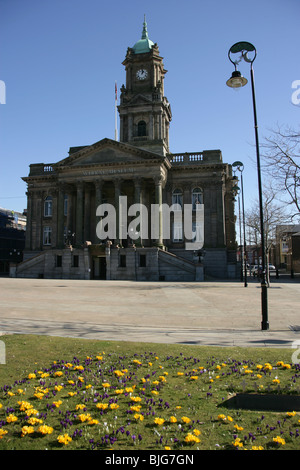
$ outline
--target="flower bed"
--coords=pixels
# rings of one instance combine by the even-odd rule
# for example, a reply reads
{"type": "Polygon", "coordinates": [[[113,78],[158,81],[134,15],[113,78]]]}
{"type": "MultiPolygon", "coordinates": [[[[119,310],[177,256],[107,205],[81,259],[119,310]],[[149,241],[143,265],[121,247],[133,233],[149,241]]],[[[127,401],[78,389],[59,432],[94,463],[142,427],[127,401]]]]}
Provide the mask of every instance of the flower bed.
{"type": "Polygon", "coordinates": [[[189,450],[206,449],[258,450],[263,449],[300,449],[300,414],[290,409],[280,412],[233,409],[229,411],[226,407],[227,400],[236,393],[247,392],[299,395],[300,366],[281,361],[261,363],[230,358],[219,360],[215,358],[200,359],[194,355],[158,355],[150,351],[139,354],[107,353],[103,351],[98,354],[53,362],[46,368],[34,370],[10,386],[3,386],[0,391],[0,449],[131,449],[189,450]]]}

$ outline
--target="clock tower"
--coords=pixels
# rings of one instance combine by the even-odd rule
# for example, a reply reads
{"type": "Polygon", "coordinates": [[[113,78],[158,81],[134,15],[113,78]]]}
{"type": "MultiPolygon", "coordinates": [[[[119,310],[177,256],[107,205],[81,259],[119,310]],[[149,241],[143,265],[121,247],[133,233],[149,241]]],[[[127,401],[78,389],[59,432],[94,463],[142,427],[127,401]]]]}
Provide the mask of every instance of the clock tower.
{"type": "Polygon", "coordinates": [[[118,108],[120,117],[120,141],[125,142],[161,155],[166,155],[169,151],[169,125],[172,117],[170,105],[167,99],[164,95],[164,78],[167,71],[164,68],[163,59],[159,54],[158,46],[149,39],[148,34],[146,20],[144,20],[142,37],[132,48],[128,48],[125,60],[123,62],[126,73],[126,87],[124,84],[121,89],[120,104],[118,108]]]}

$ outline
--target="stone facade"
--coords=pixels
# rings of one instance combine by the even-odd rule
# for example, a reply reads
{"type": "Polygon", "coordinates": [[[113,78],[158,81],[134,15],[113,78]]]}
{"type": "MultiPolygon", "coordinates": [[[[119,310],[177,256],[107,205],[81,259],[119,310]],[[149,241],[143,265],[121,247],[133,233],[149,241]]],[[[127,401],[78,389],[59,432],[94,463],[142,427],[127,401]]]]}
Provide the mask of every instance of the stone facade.
{"type": "Polygon", "coordinates": [[[166,72],[156,44],[150,42],[145,23],[142,38],[133,48],[129,48],[124,63],[126,74],[126,86],[122,85],[119,108],[120,124],[120,141],[105,138],[89,146],[71,147],[67,158],[53,164],[31,164],[29,175],[23,178],[28,187],[26,244],[23,263],[17,266],[16,275],[20,277],[37,277],[83,279],[111,279],[193,281],[203,279],[203,275],[221,278],[236,278],[236,263],[235,222],[231,166],[223,162],[221,150],[209,150],[200,152],[175,154],[169,151],[169,127],[172,117],[170,105],[164,94],[164,79],[166,72]],[[154,239],[151,230],[151,209],[153,205],[170,207],[174,203],[179,204],[184,211],[185,205],[192,205],[192,219],[196,220],[198,204],[204,204],[204,244],[200,254],[198,247],[189,246],[182,230],[175,225],[174,212],[170,212],[170,236],[165,236],[166,219],[159,215],[157,232],[154,239]],[[134,204],[143,204],[148,210],[142,233],[138,239],[122,234],[122,226],[130,227],[133,216],[122,212],[119,206],[120,197],[126,197],[128,208],[134,204]],[[109,204],[116,209],[116,232],[114,237],[98,239],[97,228],[102,216],[95,212],[101,204],[109,204]]]}

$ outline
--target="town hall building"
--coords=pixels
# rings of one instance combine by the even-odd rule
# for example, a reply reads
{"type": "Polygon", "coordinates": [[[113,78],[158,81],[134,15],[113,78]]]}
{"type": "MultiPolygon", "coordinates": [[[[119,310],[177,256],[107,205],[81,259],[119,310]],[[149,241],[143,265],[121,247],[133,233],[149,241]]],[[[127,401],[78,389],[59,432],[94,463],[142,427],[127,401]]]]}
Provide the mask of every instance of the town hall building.
{"type": "Polygon", "coordinates": [[[23,262],[17,265],[12,275],[19,277],[70,279],[195,281],[207,278],[235,278],[237,273],[233,184],[231,165],[223,163],[221,150],[207,150],[191,153],[171,153],[169,143],[169,129],[172,116],[170,103],[165,95],[165,81],[166,71],[157,45],[149,39],[146,22],[144,22],[142,36],[133,47],[128,48],[123,64],[126,76],[125,84],[121,87],[120,102],[118,108],[120,132],[119,140],[104,138],[88,146],[70,147],[68,157],[55,163],[30,164],[29,175],[23,178],[27,185],[27,217],[26,238],[23,262]],[[180,213],[183,218],[186,209],[190,210],[193,238],[187,239],[185,231],[176,214],[180,213]],[[145,212],[139,224],[131,225],[138,213],[125,212],[120,205],[121,200],[126,202],[126,207],[145,207],[145,212]],[[98,229],[103,226],[109,206],[114,209],[115,223],[111,232],[107,227],[107,236],[98,229]],[[154,230],[152,217],[154,208],[174,208],[168,212],[158,211],[154,230]],[[169,235],[164,229],[169,224],[169,235]]]}

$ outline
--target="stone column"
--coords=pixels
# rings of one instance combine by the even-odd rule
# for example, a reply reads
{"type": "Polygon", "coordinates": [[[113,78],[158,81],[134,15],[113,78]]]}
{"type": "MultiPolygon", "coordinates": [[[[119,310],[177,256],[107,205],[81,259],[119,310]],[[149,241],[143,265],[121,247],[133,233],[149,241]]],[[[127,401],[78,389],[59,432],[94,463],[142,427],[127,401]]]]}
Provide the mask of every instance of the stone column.
{"type": "Polygon", "coordinates": [[[159,205],[159,210],[158,231],[158,241],[157,239],[158,246],[162,247],[163,245],[163,233],[162,206],[162,178],[160,177],[156,177],[155,179],[154,177],[155,187],[155,203],[159,205]]]}
{"type": "Polygon", "coordinates": [[[95,185],[95,206],[96,212],[98,207],[98,206],[102,204],[102,195],[103,181],[101,180],[99,180],[94,183],[95,185]]]}
{"type": "Polygon", "coordinates": [[[76,206],[76,233],[75,231],[76,239],[76,244],[78,245],[82,245],[83,243],[83,195],[84,183],[82,182],[78,182],[80,183],[77,183],[76,206]]]}
{"type": "Polygon", "coordinates": [[[123,122],[123,118],[124,117],[120,116],[120,142],[123,142],[124,140],[124,135],[123,126],[124,126],[123,122]]]}
{"type": "Polygon", "coordinates": [[[151,114],[149,118],[149,138],[150,140],[154,140],[154,121],[153,114],[151,114]]]}
{"type": "Polygon", "coordinates": [[[58,187],[57,206],[57,227],[56,242],[56,246],[61,249],[64,245],[64,189],[62,184],[61,183],[58,187]]]}
{"type": "Polygon", "coordinates": [[[214,229],[214,220],[215,218],[213,214],[214,212],[213,204],[213,200],[214,196],[211,189],[211,187],[208,183],[205,185],[202,184],[203,190],[203,198],[205,202],[204,207],[204,246],[208,248],[215,246],[215,240],[213,235],[214,229]]]}
{"type": "Polygon", "coordinates": [[[133,136],[133,119],[132,115],[128,115],[128,141],[132,140],[133,136]]]}
{"type": "Polygon", "coordinates": [[[163,137],[162,132],[163,129],[162,128],[162,113],[159,113],[158,116],[158,138],[160,141],[163,137]]]}
{"type": "Polygon", "coordinates": [[[73,220],[73,191],[70,189],[68,189],[67,196],[67,235],[68,239],[71,244],[73,243],[73,238],[72,234],[74,233],[73,220]]]}
{"type": "Polygon", "coordinates": [[[91,197],[90,188],[86,187],[85,189],[84,208],[84,241],[90,241],[90,230],[91,216],[90,212],[91,206],[91,197]]]}
{"type": "Polygon", "coordinates": [[[95,209],[94,220],[94,224],[91,225],[93,225],[94,235],[93,239],[95,240],[95,243],[99,243],[99,240],[97,236],[96,237],[96,232],[97,226],[100,220],[100,216],[96,216],[97,210],[97,209],[102,203],[103,196],[102,191],[104,181],[102,180],[98,180],[94,182],[95,190],[95,206],[94,211],[95,209]]]}
{"type": "Polygon", "coordinates": [[[217,245],[221,247],[225,246],[226,245],[225,240],[225,223],[224,202],[224,196],[223,185],[222,183],[217,186],[216,192],[216,196],[217,218],[217,245]]]}
{"type": "MultiPolygon", "coordinates": [[[[36,240],[35,249],[37,249],[41,250],[43,247],[43,223],[42,221],[44,213],[44,196],[42,191],[38,191],[35,193],[36,199],[35,199],[36,221],[36,240]]],[[[53,219],[50,219],[50,224],[48,225],[51,225],[51,220],[53,219]]]]}
{"type": "Polygon", "coordinates": [[[25,242],[25,250],[30,250],[32,245],[32,239],[31,241],[32,235],[32,228],[31,224],[32,220],[32,194],[29,190],[27,193],[27,206],[26,223],[25,242]]]}
{"type": "Polygon", "coordinates": [[[120,179],[116,179],[115,181],[114,179],[115,193],[115,200],[116,220],[116,244],[120,244],[121,243],[120,236],[120,230],[119,232],[120,219],[119,202],[119,198],[121,194],[121,181],[120,179]]]}
{"type": "MultiPolygon", "coordinates": [[[[142,191],[141,193],[142,180],[141,178],[137,178],[134,180],[135,196],[135,204],[142,204],[142,191]]],[[[140,237],[134,241],[135,244],[140,246],[143,244],[142,239],[142,217],[141,210],[139,211],[140,215],[140,237]]]]}

